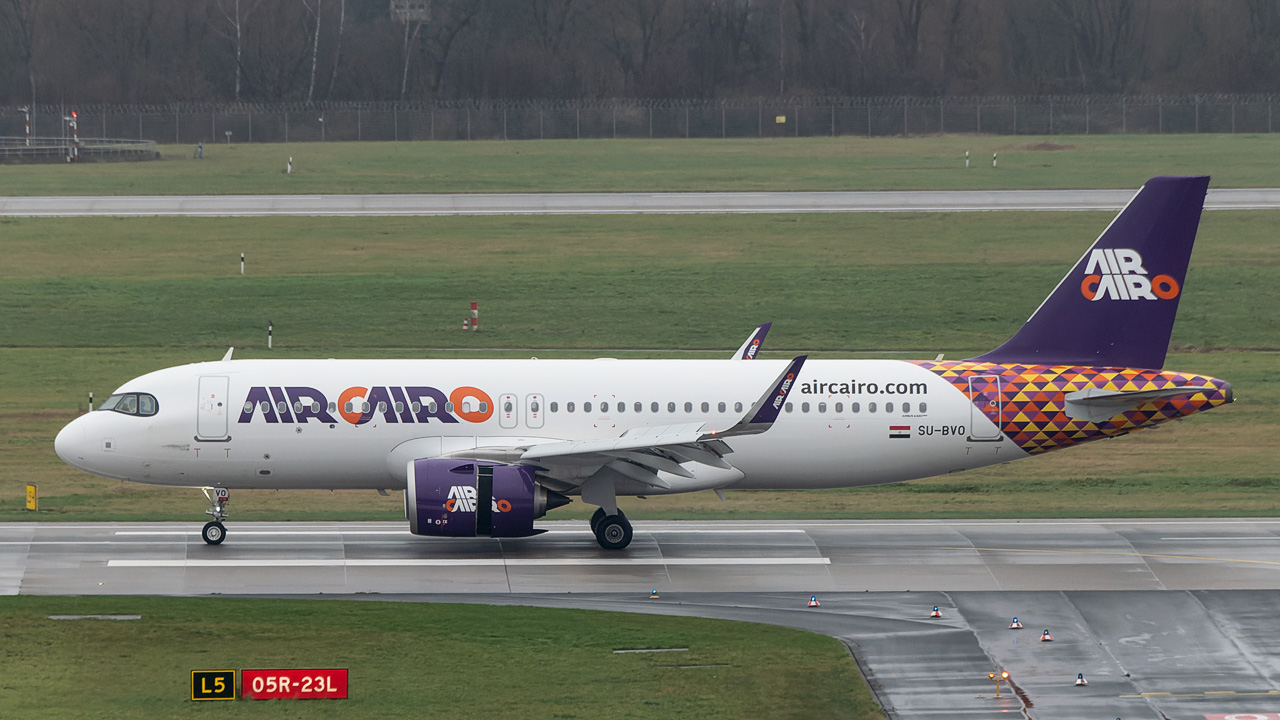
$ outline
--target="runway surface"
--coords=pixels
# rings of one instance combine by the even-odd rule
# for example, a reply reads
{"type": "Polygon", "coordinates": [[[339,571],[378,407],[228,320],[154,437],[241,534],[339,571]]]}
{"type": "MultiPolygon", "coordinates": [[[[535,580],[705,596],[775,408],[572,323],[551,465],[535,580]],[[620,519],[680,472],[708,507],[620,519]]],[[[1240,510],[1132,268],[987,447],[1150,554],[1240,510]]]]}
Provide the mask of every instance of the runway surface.
{"type": "Polygon", "coordinates": [[[521,540],[450,540],[412,537],[400,523],[231,523],[226,544],[212,548],[201,543],[198,523],[124,524],[0,523],[0,594],[318,595],[354,599],[520,604],[715,617],[792,626],[834,636],[848,644],[893,718],[996,718],[1020,713],[1028,718],[1165,718],[1171,720],[1280,712],[1280,670],[1274,590],[1280,589],[1280,520],[638,522],[632,547],[620,554],[599,550],[583,522],[544,522],[548,534],[521,540]],[[987,672],[1009,669],[1013,682],[997,701],[987,672]],[[1085,688],[1073,685],[1079,672],[1090,682],[1085,688]],[[807,608],[809,596],[817,596],[822,607],[807,608]],[[1015,615],[1026,628],[1007,629],[1015,615]],[[943,617],[928,617],[935,604],[943,617]],[[1039,641],[1047,628],[1054,641],[1039,641]]]}
{"type": "MultiPolygon", "coordinates": [[[[0,197],[0,216],[50,217],[55,216],[401,216],[546,214],[804,213],[821,212],[955,212],[1015,210],[1031,211],[1120,210],[1137,189],[1114,190],[877,191],[869,192],[616,193],[438,194],[371,195],[93,196],[47,197],[0,197]]],[[[1240,189],[1210,189],[1205,209],[1280,209],[1280,188],[1240,189]]]]}

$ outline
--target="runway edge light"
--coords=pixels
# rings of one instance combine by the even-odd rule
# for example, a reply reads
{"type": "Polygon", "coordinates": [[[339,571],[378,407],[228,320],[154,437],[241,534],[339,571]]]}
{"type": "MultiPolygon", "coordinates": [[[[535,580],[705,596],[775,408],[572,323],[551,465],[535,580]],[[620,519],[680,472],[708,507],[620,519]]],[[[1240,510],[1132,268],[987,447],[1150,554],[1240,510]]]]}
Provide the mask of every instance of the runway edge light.
{"type": "Polygon", "coordinates": [[[1047,628],[1043,633],[1041,638],[1041,642],[1050,642],[1054,639],[1047,628]]]}
{"type": "Polygon", "coordinates": [[[1078,673],[1077,679],[1074,684],[1076,686],[1088,686],[1088,681],[1084,678],[1082,673],[1078,673]]]}
{"type": "Polygon", "coordinates": [[[939,607],[935,605],[932,609],[929,616],[932,618],[941,618],[942,616],[939,607]]]}
{"type": "Polygon", "coordinates": [[[808,602],[807,607],[813,608],[820,607],[820,604],[815,595],[810,598],[808,602]]]}
{"type": "Polygon", "coordinates": [[[655,588],[651,591],[650,598],[651,599],[659,599],[660,597],[657,589],[655,588]]]}
{"type": "Polygon", "coordinates": [[[1010,630],[1021,629],[1023,628],[1023,624],[1019,620],[1017,617],[1014,617],[1008,627],[1010,630]]]}

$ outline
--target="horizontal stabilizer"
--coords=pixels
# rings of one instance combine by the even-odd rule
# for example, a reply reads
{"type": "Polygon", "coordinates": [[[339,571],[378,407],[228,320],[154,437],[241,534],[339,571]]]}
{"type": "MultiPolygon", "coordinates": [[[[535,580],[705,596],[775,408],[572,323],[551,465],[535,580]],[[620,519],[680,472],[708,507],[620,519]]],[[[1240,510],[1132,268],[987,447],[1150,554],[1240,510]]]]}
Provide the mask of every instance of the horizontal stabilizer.
{"type": "Polygon", "coordinates": [[[1121,413],[1138,407],[1149,402],[1202,392],[1208,394],[1219,390],[1213,386],[1184,386],[1142,391],[1116,391],[1093,387],[1065,394],[1065,413],[1069,418],[1097,423],[1104,422],[1121,413]]]}

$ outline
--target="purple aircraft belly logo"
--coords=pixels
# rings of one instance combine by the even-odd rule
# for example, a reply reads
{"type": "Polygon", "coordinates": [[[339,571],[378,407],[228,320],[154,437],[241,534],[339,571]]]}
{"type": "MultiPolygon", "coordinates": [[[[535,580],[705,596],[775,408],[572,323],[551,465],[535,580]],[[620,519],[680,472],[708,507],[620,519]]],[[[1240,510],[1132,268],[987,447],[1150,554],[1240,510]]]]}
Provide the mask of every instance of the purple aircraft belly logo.
{"type": "Polygon", "coordinates": [[[1171,300],[1178,296],[1180,288],[1176,279],[1164,273],[1149,278],[1140,254],[1134,249],[1092,249],[1085,271],[1086,275],[1081,284],[1081,293],[1088,300],[1095,301],[1104,299],[1125,300],[1171,300]]]}

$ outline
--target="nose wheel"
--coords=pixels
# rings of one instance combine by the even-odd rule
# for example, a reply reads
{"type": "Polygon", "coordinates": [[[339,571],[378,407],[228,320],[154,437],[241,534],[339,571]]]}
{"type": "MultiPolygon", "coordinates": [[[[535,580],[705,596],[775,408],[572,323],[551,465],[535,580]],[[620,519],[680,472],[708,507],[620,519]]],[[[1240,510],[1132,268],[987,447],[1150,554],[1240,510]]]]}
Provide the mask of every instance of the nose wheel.
{"type": "Polygon", "coordinates": [[[205,514],[212,516],[213,520],[205,524],[202,530],[202,538],[208,545],[220,545],[226,538],[226,528],[222,521],[227,518],[226,504],[229,500],[229,489],[215,487],[213,488],[202,488],[202,492],[210,503],[211,507],[205,511],[205,514]]]}

